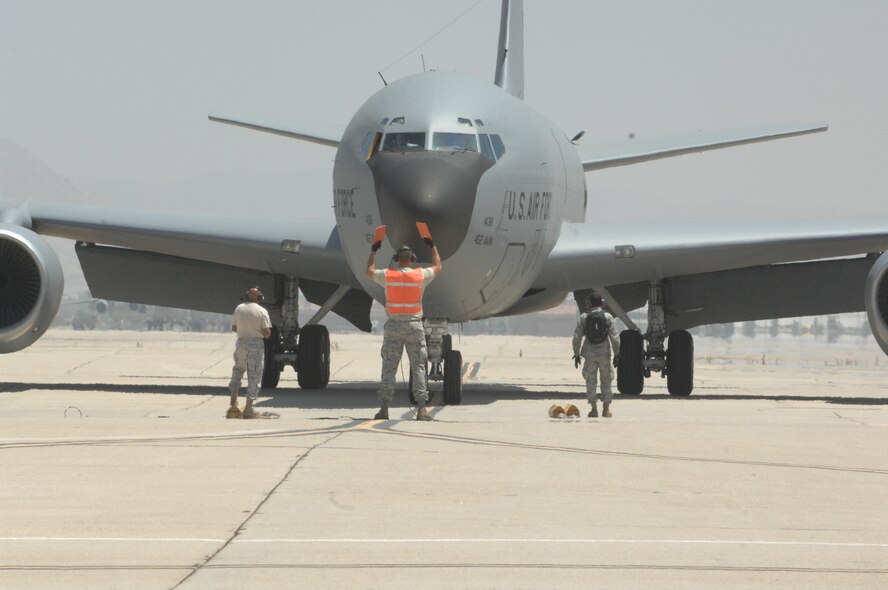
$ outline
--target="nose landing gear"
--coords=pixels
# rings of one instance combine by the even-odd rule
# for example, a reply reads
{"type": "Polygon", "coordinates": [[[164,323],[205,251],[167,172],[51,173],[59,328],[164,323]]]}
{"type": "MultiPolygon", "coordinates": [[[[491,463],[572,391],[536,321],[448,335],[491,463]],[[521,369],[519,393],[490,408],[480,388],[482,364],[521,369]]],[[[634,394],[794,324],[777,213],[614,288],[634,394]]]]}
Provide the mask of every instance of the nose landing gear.
{"type": "MultiPolygon", "coordinates": [[[[426,378],[428,387],[433,382],[443,382],[443,402],[447,405],[457,405],[461,404],[463,365],[460,351],[452,349],[452,337],[448,332],[448,320],[425,318],[424,322],[428,355],[426,378]]],[[[407,391],[411,405],[416,403],[413,390],[413,380],[411,370],[407,391]]],[[[430,400],[432,395],[430,390],[430,400]]]]}

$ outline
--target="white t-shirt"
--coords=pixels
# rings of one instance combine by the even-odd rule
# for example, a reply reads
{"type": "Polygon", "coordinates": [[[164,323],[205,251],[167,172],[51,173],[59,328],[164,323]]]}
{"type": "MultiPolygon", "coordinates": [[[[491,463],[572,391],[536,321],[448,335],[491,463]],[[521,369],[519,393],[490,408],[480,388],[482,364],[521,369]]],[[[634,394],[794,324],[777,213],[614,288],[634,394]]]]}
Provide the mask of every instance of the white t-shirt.
{"type": "Polygon", "coordinates": [[[257,303],[246,302],[237,306],[234,313],[233,320],[233,324],[236,328],[238,338],[264,338],[264,329],[271,329],[272,325],[267,310],[257,303]]]}

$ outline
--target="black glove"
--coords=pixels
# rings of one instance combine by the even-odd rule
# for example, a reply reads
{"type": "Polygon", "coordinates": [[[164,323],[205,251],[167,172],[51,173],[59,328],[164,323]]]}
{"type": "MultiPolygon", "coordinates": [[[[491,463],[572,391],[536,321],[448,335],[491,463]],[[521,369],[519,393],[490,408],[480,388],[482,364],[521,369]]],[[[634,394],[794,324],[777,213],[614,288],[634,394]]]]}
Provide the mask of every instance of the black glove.
{"type": "Polygon", "coordinates": [[[371,247],[371,251],[375,253],[376,252],[381,248],[381,241],[377,241],[379,242],[374,242],[371,247]]]}
{"type": "Polygon", "coordinates": [[[618,354],[613,356],[613,366],[615,367],[619,367],[620,357],[620,355],[618,354]]]}
{"type": "Polygon", "coordinates": [[[434,243],[432,239],[430,238],[423,238],[423,240],[425,243],[429,248],[433,248],[434,247],[434,243]]]}
{"type": "Polygon", "coordinates": [[[575,364],[575,368],[579,368],[580,365],[582,361],[580,356],[576,355],[574,355],[573,358],[575,364]]]}

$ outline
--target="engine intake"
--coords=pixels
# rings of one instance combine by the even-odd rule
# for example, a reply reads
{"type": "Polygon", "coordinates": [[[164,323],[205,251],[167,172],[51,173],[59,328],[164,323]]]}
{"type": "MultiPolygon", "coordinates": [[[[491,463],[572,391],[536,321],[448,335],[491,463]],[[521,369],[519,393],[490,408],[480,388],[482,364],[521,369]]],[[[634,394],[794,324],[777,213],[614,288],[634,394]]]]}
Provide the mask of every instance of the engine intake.
{"type": "Polygon", "coordinates": [[[18,226],[0,223],[0,354],[18,351],[32,344],[48,329],[58,310],[64,285],[64,277],[58,257],[46,241],[34,232],[18,226]]]}
{"type": "Polygon", "coordinates": [[[870,327],[876,340],[884,352],[888,355],[888,252],[881,255],[872,266],[867,276],[865,288],[865,303],[870,327]]]}

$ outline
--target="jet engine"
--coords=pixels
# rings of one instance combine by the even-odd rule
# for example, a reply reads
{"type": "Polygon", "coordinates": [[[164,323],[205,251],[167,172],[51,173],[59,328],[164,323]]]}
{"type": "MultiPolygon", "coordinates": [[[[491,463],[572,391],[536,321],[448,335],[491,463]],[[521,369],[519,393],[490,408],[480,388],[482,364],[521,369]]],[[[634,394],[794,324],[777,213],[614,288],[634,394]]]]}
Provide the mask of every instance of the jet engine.
{"type": "Polygon", "coordinates": [[[884,352],[888,355],[888,252],[884,252],[875,262],[868,273],[865,286],[865,303],[870,327],[876,340],[884,352]]]}
{"type": "Polygon", "coordinates": [[[58,311],[64,285],[64,277],[58,257],[46,241],[34,232],[15,225],[0,223],[0,353],[9,353],[23,349],[35,342],[47,329],[58,311]]]}

